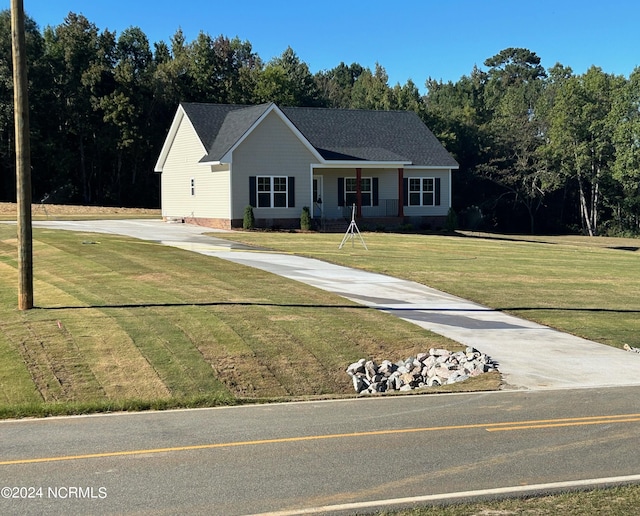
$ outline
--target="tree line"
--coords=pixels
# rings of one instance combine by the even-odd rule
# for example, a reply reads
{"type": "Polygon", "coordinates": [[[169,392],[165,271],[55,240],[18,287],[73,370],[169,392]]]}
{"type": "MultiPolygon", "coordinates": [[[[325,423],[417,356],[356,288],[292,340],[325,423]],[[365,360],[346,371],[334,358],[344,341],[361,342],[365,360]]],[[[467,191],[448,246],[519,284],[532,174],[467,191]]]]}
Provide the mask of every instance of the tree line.
{"type": "MultiPolygon", "coordinates": [[[[291,48],[265,63],[247,41],[202,33],[188,42],[180,29],[168,40],[151,44],[142,30],[134,26],[119,33],[101,30],[83,16],[70,12],[62,24],[41,30],[33,19],[26,17],[26,35],[29,66],[33,201],[121,206],[157,207],[159,203],[159,178],[152,170],[179,102],[252,104],[274,101],[277,105],[415,111],[461,164],[454,174],[454,206],[461,227],[514,232],[581,232],[588,234],[640,234],[640,68],[627,77],[607,74],[595,65],[579,76],[561,63],[545,70],[538,56],[526,48],[507,48],[453,83],[427,79],[424,96],[412,80],[391,87],[385,69],[378,63],[373,70],[355,63],[313,73],[291,48]]],[[[0,200],[15,200],[15,180],[10,11],[1,11],[0,24],[0,200]]]]}

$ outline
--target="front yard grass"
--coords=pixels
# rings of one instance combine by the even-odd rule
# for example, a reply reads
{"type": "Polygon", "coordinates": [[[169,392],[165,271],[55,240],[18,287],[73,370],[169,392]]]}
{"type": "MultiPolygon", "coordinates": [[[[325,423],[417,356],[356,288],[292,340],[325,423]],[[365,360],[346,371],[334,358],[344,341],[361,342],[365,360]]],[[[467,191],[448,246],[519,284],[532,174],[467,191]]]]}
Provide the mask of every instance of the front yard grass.
{"type": "MultiPolygon", "coordinates": [[[[399,360],[434,347],[462,349],[460,345],[394,317],[297,282],[212,257],[124,237],[34,228],[34,310],[17,311],[16,226],[0,224],[0,418],[99,411],[243,403],[248,401],[355,395],[345,367],[359,358],[399,360]]],[[[464,390],[498,389],[500,376],[488,374],[464,383],[464,390]]],[[[461,390],[455,384],[440,390],[461,390]]]]}
{"type": "Polygon", "coordinates": [[[335,263],[415,281],[464,298],[592,340],[616,347],[640,347],[640,240],[573,236],[527,237],[461,232],[454,235],[436,235],[363,233],[368,252],[356,239],[338,250],[343,234],[254,231],[215,234],[228,239],[262,247],[313,257],[335,263]]]}
{"type": "MultiPolygon", "coordinates": [[[[391,316],[287,279],[211,257],[123,237],[34,229],[35,310],[18,312],[15,226],[0,225],[0,417],[242,403],[254,401],[354,395],[345,367],[359,358],[398,360],[433,347],[462,348],[458,344],[391,316]]],[[[216,236],[409,279],[609,345],[640,347],[640,254],[637,240],[566,237],[518,237],[483,234],[432,235],[364,233],[368,252],[357,241],[338,250],[342,234],[267,232],[230,232],[216,236]]],[[[499,388],[499,375],[488,374],[441,390],[487,390],[499,388]]]]}

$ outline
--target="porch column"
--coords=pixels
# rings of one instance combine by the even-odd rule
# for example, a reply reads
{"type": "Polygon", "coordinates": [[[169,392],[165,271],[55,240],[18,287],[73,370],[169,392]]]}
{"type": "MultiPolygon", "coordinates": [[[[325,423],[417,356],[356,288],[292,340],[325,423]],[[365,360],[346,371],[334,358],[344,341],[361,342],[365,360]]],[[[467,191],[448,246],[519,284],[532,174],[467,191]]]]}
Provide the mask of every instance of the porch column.
{"type": "Polygon", "coordinates": [[[362,218],[362,202],[361,179],[361,168],[356,168],[356,215],[358,218],[362,218]]]}
{"type": "Polygon", "coordinates": [[[404,169],[402,168],[398,168],[398,217],[404,217],[403,205],[404,201],[404,179],[403,175],[404,169]]]}

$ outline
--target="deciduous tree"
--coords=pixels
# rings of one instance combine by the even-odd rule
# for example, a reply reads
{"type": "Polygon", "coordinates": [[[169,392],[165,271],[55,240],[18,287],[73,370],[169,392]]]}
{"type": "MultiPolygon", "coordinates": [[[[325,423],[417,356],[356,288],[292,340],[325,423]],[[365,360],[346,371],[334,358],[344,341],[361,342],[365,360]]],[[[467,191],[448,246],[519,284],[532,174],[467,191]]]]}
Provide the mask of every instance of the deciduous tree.
{"type": "Polygon", "coordinates": [[[550,113],[548,134],[550,150],[560,168],[559,172],[568,178],[576,181],[581,221],[585,232],[592,236],[597,234],[603,203],[603,187],[610,180],[613,161],[614,149],[611,137],[613,130],[611,112],[614,98],[618,94],[623,83],[623,79],[603,72],[600,68],[591,67],[584,75],[571,77],[562,82],[556,93],[550,113]]]}

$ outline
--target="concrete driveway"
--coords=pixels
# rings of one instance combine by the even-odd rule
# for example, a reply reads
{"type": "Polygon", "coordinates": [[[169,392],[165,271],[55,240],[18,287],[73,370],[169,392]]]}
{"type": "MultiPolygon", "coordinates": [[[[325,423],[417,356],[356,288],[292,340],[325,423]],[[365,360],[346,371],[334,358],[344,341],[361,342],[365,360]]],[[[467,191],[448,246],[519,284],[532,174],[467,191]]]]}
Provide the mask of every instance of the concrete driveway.
{"type": "MultiPolygon", "coordinates": [[[[530,390],[640,385],[640,354],[624,351],[567,334],[494,310],[413,282],[327,263],[319,260],[278,253],[261,251],[222,239],[204,235],[215,230],[194,225],[165,223],[158,220],[106,220],[102,221],[36,221],[33,226],[69,230],[116,234],[152,241],[254,267],[332,292],[361,304],[388,312],[412,323],[488,354],[497,361],[507,389],[526,389],[530,390]]],[[[336,247],[340,243],[341,235],[336,235],[336,247]]]]}

